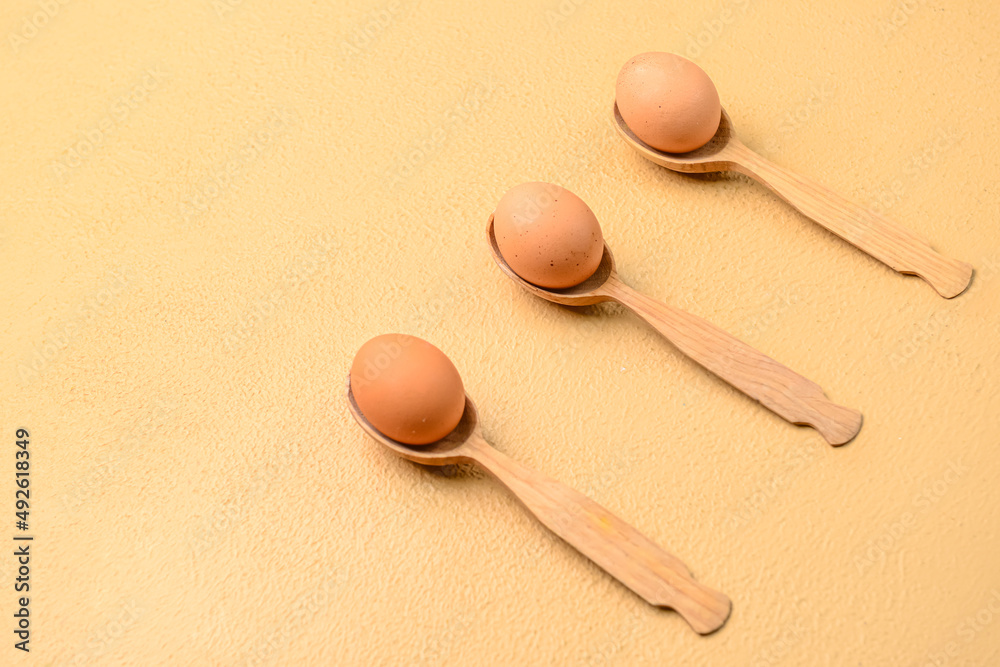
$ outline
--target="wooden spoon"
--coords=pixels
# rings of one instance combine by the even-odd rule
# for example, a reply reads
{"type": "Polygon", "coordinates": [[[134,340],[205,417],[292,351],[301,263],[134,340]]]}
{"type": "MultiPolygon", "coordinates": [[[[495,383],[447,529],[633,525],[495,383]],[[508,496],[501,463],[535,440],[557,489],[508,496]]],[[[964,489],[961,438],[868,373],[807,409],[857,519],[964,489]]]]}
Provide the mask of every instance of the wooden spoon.
{"type": "Polygon", "coordinates": [[[441,466],[467,462],[477,463],[505,485],[541,523],[652,605],[675,609],[698,634],[708,634],[720,628],[728,618],[731,608],[728,597],[697,582],[683,563],[591,499],[568,487],[511,459],[490,446],[481,435],[475,403],[466,395],[465,411],[458,426],[445,438],[429,445],[410,446],[384,436],[363,416],[353,396],[348,377],[347,400],[351,415],[371,437],[406,459],[422,465],[441,466]]]}
{"type": "Polygon", "coordinates": [[[817,183],[792,173],[773,163],[746,147],[736,136],[729,116],[723,108],[719,127],[713,138],[704,146],[688,153],[676,154],[660,151],[641,141],[628,127],[615,104],[613,110],[614,125],[625,141],[643,156],[657,164],[682,173],[700,173],[734,171],[756,179],[805,215],[837,235],[900,273],[919,276],[933,287],[942,297],[952,298],[962,293],[970,283],[973,269],[970,264],[938,254],[926,239],[874,211],[855,204],[817,183]]]}
{"type": "Polygon", "coordinates": [[[526,281],[514,272],[501,255],[494,232],[494,217],[491,213],[487,228],[487,236],[492,257],[502,271],[530,293],[558,304],[570,306],[585,306],[607,301],[615,301],[626,306],[655,328],[682,352],[733,386],[793,424],[813,426],[832,446],[842,445],[854,438],[862,425],[862,414],[856,410],[835,404],[826,397],[821,387],[746,344],[707,321],[676,308],[663,304],[632,289],[618,278],[611,249],[605,244],[602,261],[595,273],[581,284],[565,289],[547,289],[526,281]]]}

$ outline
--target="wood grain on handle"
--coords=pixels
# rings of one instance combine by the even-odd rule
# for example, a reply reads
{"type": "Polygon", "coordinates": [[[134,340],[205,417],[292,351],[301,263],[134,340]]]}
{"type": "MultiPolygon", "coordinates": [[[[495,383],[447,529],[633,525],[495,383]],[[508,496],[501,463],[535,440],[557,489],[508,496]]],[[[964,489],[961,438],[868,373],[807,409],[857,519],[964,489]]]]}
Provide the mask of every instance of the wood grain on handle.
{"type": "Polygon", "coordinates": [[[860,412],[834,403],[827,398],[820,386],[746,344],[706,320],[661,303],[632,289],[614,277],[605,285],[607,294],[632,310],[655,328],[690,358],[791,423],[811,425],[832,445],[841,445],[850,441],[860,429],[862,420],[860,412]]]}
{"type": "Polygon", "coordinates": [[[695,581],[684,564],[623,521],[586,496],[505,456],[480,438],[469,442],[473,458],[513,492],[524,505],[549,529],[651,604],[676,610],[697,633],[706,634],[715,631],[725,623],[732,605],[726,596],[695,581]]]}
{"type": "Polygon", "coordinates": [[[733,144],[736,170],[761,182],[802,213],[840,237],[901,273],[916,275],[925,280],[943,297],[952,298],[962,293],[970,283],[973,269],[968,263],[947,257],[935,251],[926,239],[872,210],[853,203],[825,187],[776,165],[741,144],[733,144]]]}

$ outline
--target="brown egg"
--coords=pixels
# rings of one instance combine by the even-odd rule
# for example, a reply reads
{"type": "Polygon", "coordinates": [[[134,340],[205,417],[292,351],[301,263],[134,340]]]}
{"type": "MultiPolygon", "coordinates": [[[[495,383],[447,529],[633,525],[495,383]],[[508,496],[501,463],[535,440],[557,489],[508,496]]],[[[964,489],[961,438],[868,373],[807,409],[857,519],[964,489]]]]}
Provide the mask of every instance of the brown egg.
{"type": "Polygon", "coordinates": [[[461,378],[455,366],[439,348],[417,337],[401,334],[386,334],[374,337],[361,346],[353,361],[350,372],[351,391],[362,414],[381,433],[402,443],[420,445],[435,442],[453,431],[461,419],[465,405],[465,393],[461,378]]]}
{"type": "Polygon", "coordinates": [[[497,205],[494,218],[494,232],[500,253],[512,270],[527,281],[546,288],[567,288],[583,282],[595,272],[603,256],[604,242],[600,226],[596,216],[582,199],[562,187],[548,183],[533,182],[519,185],[506,192],[497,205]]]}
{"type": "Polygon", "coordinates": [[[706,144],[717,131],[721,118],[721,106],[717,90],[708,75],[696,64],[682,57],[670,53],[653,52],[636,55],[624,65],[618,75],[616,86],[616,103],[624,121],[637,137],[652,147],[666,152],[681,153],[692,151],[706,144]]]}

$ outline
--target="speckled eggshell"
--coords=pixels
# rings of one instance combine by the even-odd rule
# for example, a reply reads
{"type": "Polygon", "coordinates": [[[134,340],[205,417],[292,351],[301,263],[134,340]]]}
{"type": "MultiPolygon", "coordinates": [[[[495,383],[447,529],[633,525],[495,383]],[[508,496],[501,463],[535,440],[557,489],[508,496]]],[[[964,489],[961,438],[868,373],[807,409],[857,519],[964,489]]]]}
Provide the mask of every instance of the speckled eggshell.
{"type": "Polygon", "coordinates": [[[494,232],[501,255],[515,273],[529,282],[545,288],[565,288],[580,284],[596,271],[603,257],[604,241],[598,220],[586,203],[570,191],[551,183],[534,182],[517,185],[504,194],[497,205],[494,218],[494,232]]]}
{"type": "Polygon", "coordinates": [[[425,340],[404,334],[385,334],[374,337],[362,345],[355,356],[350,371],[351,391],[362,414],[378,431],[390,438],[411,445],[429,444],[441,439],[455,429],[461,419],[465,405],[465,391],[460,375],[451,360],[439,349],[425,340]]]}
{"type": "Polygon", "coordinates": [[[704,146],[717,131],[721,118],[721,104],[716,88],[706,72],[693,62],[674,54],[659,52],[649,52],[632,57],[620,70],[616,85],[616,103],[624,121],[639,139],[656,149],[673,153],[685,153],[704,146]]]}

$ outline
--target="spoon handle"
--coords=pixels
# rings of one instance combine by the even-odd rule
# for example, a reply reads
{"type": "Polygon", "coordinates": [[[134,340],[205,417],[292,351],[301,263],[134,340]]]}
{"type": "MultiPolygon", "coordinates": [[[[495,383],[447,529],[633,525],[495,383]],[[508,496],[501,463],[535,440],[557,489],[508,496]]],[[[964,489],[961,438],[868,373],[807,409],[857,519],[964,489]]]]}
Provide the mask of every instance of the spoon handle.
{"type": "Polygon", "coordinates": [[[821,387],[705,320],[676,308],[670,307],[634,290],[613,276],[606,284],[605,290],[609,296],[632,310],[655,328],[684,354],[791,423],[812,425],[832,446],[842,445],[852,440],[861,427],[862,415],[856,410],[835,404],[826,397],[821,387]]]}
{"type": "Polygon", "coordinates": [[[970,264],[947,257],[935,251],[926,239],[872,210],[853,203],[821,185],[778,166],[741,144],[734,144],[736,170],[761,182],[802,213],[843,239],[899,272],[918,276],[927,282],[944,298],[952,298],[962,293],[970,283],[973,269],[970,264]]]}
{"type": "Polygon", "coordinates": [[[588,497],[510,458],[493,448],[482,438],[472,438],[467,443],[470,456],[506,486],[541,523],[652,605],[675,609],[698,634],[708,634],[720,628],[729,616],[731,603],[728,597],[697,582],[683,563],[588,497]]]}

